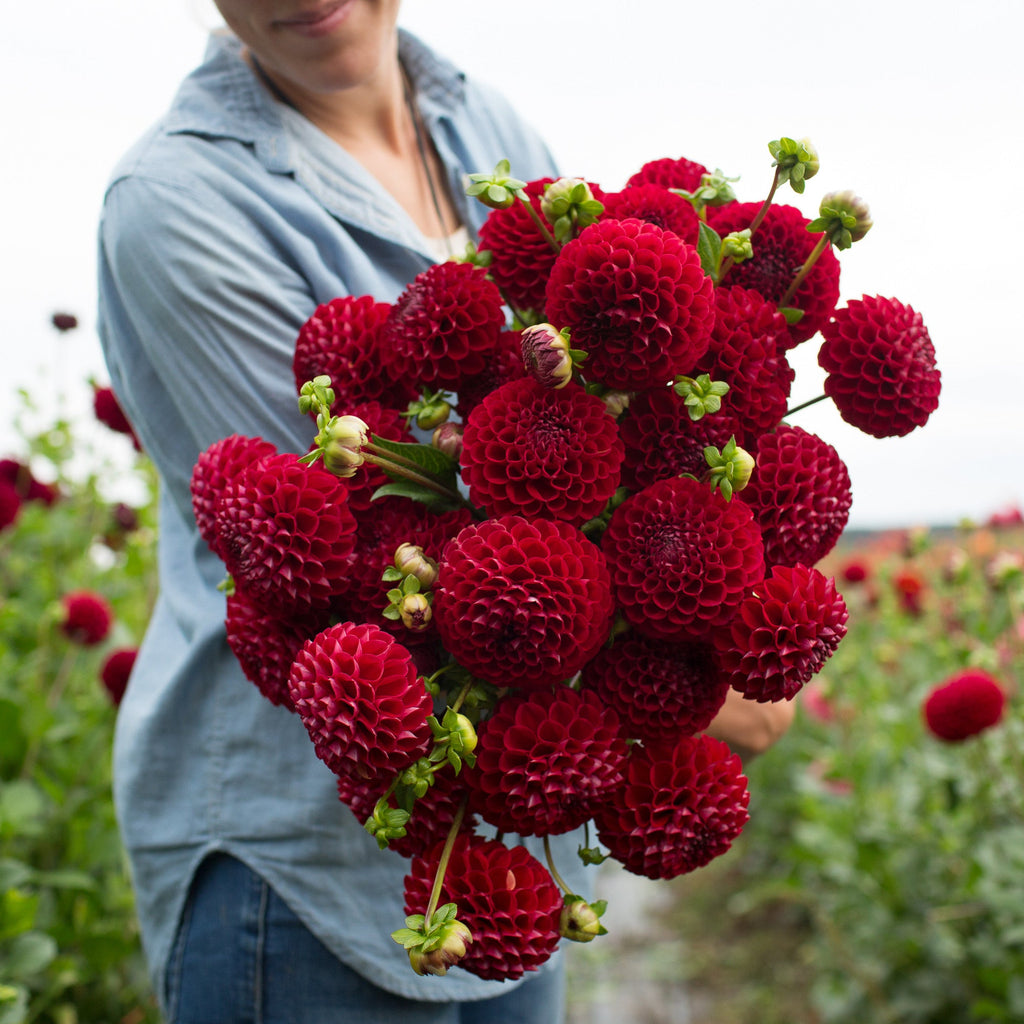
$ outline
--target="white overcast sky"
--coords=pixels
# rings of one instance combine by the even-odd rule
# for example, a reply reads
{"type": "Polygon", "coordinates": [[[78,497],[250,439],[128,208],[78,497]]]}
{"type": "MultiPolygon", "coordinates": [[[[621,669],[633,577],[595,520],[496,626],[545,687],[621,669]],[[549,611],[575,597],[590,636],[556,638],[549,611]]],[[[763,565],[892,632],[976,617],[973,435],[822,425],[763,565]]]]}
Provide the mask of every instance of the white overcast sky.
{"type": "MultiPolygon", "coordinates": [[[[1024,499],[1024,330],[1019,312],[1024,274],[1019,211],[1024,180],[1024,83],[1019,52],[1024,16],[1021,0],[817,2],[803,5],[770,4],[760,0],[699,4],[676,0],[519,0],[511,4],[448,0],[405,0],[402,22],[468,70],[503,89],[546,136],[567,174],[584,176],[611,190],[650,158],[685,156],[737,176],[740,199],[761,199],[771,178],[767,141],[782,135],[812,138],[821,155],[821,171],[803,197],[783,196],[810,215],[823,192],[851,187],[869,201],[876,226],[865,240],[841,255],[843,299],[868,293],[895,297],[921,311],[937,351],[945,390],[929,425],[902,439],[874,440],[848,427],[823,403],[794,420],[832,443],[849,466],[855,490],[851,526],[913,525],[979,518],[1024,499]]],[[[8,145],[2,164],[5,227],[2,266],[4,371],[0,391],[0,456],[16,449],[11,424],[15,387],[31,383],[48,410],[59,392],[80,411],[88,376],[107,380],[95,337],[94,232],[104,182],[116,158],[166,107],[180,78],[201,59],[207,30],[219,22],[209,0],[53,0],[6,5],[0,49],[0,72],[8,145]],[[83,327],[62,339],[48,326],[49,315],[58,308],[78,314],[83,327]]],[[[813,340],[797,350],[794,403],[821,393],[813,340]]]]}

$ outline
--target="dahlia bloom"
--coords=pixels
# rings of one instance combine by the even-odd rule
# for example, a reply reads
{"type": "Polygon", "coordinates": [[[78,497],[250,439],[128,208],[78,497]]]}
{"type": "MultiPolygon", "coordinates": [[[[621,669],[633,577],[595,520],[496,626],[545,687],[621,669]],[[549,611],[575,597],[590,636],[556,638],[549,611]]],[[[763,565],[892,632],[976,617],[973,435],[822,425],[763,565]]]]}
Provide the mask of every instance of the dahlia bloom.
{"type": "Polygon", "coordinates": [[[664,230],[673,232],[690,245],[697,245],[700,221],[694,208],[689,201],[659,184],[649,183],[628,187],[620,192],[607,194],[604,199],[605,210],[602,219],[623,220],[629,218],[635,218],[656,225],[664,230]]]}
{"type": "Polygon", "coordinates": [[[93,384],[93,408],[96,419],[113,431],[127,435],[131,440],[137,451],[141,451],[141,445],[131,424],[122,409],[111,387],[101,387],[93,384]]]}
{"type": "Polygon", "coordinates": [[[39,501],[48,506],[53,505],[59,496],[55,486],[38,480],[28,465],[13,459],[0,459],[0,485],[8,485],[16,492],[16,496],[22,501],[39,501]]]}
{"type": "Polygon", "coordinates": [[[94,646],[100,644],[108,636],[113,620],[113,613],[109,602],[100,594],[90,591],[76,591],[64,595],[61,600],[63,614],[60,624],[61,631],[71,640],[84,646],[94,646]]]}
{"type": "Polygon", "coordinates": [[[15,488],[4,481],[0,481],[0,531],[16,522],[20,512],[22,501],[15,488]]]}
{"type": "Polygon", "coordinates": [[[739,499],[728,501],[706,484],[689,478],[672,478],[656,483],[628,499],[614,511],[602,540],[620,612],[641,634],[676,641],[702,638],[729,621],[748,591],[763,578],[764,562],[761,535],[748,507],[739,499]]]}
{"type": "MultiPolygon", "coordinates": [[[[442,885],[440,903],[455,902],[458,907],[458,920],[468,927],[474,940],[458,965],[478,977],[497,980],[515,979],[539,967],[552,955],[560,939],[559,923],[563,900],[547,869],[522,846],[506,847],[502,843],[467,834],[456,839],[442,885]]],[[[441,850],[440,843],[429,854],[415,858],[405,881],[405,911],[407,915],[425,913],[441,850]]]]}
{"type": "Polygon", "coordinates": [[[546,319],[561,329],[569,328],[573,347],[587,352],[586,371],[588,378],[620,390],[636,390],[668,383],[676,374],[688,373],[706,351],[715,316],[712,281],[703,272],[697,252],[677,236],[643,220],[599,220],[563,247],[553,266],[546,288],[546,319]]]}
{"type": "Polygon", "coordinates": [[[125,693],[138,652],[136,648],[120,648],[111,652],[104,661],[100,670],[100,679],[111,701],[115,706],[119,706],[125,693]]]}
{"type": "Polygon", "coordinates": [[[429,751],[433,741],[428,721],[433,705],[409,652],[387,633],[372,624],[344,622],[328,628],[304,644],[293,662],[288,683],[292,703],[311,737],[318,757],[336,774],[361,779],[375,779],[385,783],[429,751]]]}
{"type": "Polygon", "coordinates": [[[625,783],[600,807],[595,818],[599,839],[630,872],[654,879],[672,878],[703,866],[727,851],[748,820],[749,792],[739,756],[732,753],[724,742],[703,734],[669,743],[633,746],[625,771],[625,783]]]}
{"type": "Polygon", "coordinates": [[[922,710],[926,726],[937,738],[951,743],[960,742],[998,724],[1004,713],[1006,698],[1004,690],[994,678],[982,670],[970,669],[958,673],[931,691],[924,702],[922,710]]]}
{"type": "Polygon", "coordinates": [[[618,486],[623,447],[614,421],[606,412],[604,402],[573,382],[558,390],[545,387],[531,377],[507,383],[483,400],[472,412],[463,432],[461,471],[472,502],[492,515],[520,514],[528,518],[547,517],[580,525],[602,512],[618,486]]]}
{"type": "Polygon", "coordinates": [[[898,300],[865,296],[860,300],[852,300],[822,327],[823,342],[818,355],[819,366],[827,372],[824,389],[845,421],[874,437],[903,436],[925,423],[938,406],[942,375],[937,368],[933,344],[920,314],[898,300]]]}
{"type": "Polygon", "coordinates": [[[776,566],[768,578],[745,599],[728,628],[715,638],[723,671],[732,686],[746,697],[763,703],[792,699],[835,651],[846,632],[847,608],[833,581],[815,569],[797,565],[792,567],[776,566]]]}
{"type": "Polygon", "coordinates": [[[627,188],[647,184],[656,184],[668,189],[680,189],[692,192],[699,187],[702,176],[708,173],[708,169],[700,163],[682,157],[678,158],[661,158],[647,162],[627,180],[627,188]]]}
{"type": "Polygon", "coordinates": [[[471,673],[496,685],[541,690],[574,675],[605,640],[610,628],[613,609],[610,579],[602,552],[570,524],[540,519],[529,521],[519,516],[500,516],[465,528],[446,548],[434,592],[434,620],[446,650],[471,673]]]}

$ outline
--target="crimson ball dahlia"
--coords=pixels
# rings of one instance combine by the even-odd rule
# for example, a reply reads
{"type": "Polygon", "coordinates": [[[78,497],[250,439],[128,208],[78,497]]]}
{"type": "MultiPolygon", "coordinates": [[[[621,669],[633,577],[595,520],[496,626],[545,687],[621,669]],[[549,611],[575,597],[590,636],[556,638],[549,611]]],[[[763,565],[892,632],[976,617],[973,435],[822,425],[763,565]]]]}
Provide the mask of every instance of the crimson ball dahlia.
{"type": "Polygon", "coordinates": [[[16,489],[5,481],[0,481],[0,531],[16,522],[20,512],[22,501],[16,489]]]}
{"type": "Polygon", "coordinates": [[[120,705],[127,688],[131,672],[137,657],[138,652],[136,648],[120,648],[111,652],[104,661],[100,670],[100,680],[112,703],[116,706],[120,705]]]}
{"type": "MultiPolygon", "coordinates": [[[[440,903],[455,902],[458,907],[457,918],[472,932],[473,940],[458,966],[479,977],[494,980],[516,979],[540,966],[552,955],[560,939],[559,923],[563,900],[547,869],[522,846],[506,847],[502,843],[467,834],[456,839],[441,888],[440,903]]],[[[415,858],[405,881],[405,911],[407,915],[425,913],[442,848],[440,843],[429,854],[415,858]]]]}
{"type": "Polygon", "coordinates": [[[301,328],[296,341],[292,367],[297,391],[308,381],[319,375],[329,375],[335,395],[333,414],[340,415],[343,407],[367,401],[378,401],[390,407],[404,409],[416,393],[413,382],[394,377],[382,356],[381,330],[391,308],[389,304],[375,301],[370,295],[340,297],[319,306],[301,328]]]}
{"type": "Polygon", "coordinates": [[[407,376],[423,385],[435,388],[458,388],[463,380],[483,372],[498,344],[500,333],[504,326],[503,299],[497,287],[483,269],[470,264],[449,261],[431,266],[416,277],[394,304],[382,329],[385,361],[396,376],[407,376]]]}
{"type": "Polygon", "coordinates": [[[715,288],[716,318],[708,351],[698,364],[694,373],[706,373],[715,381],[725,381],[730,389],[722,399],[722,411],[734,420],[737,442],[753,452],[761,435],[773,429],[784,418],[795,373],[785,357],[782,343],[787,337],[787,324],[773,302],[766,301],[757,292],[735,286],[715,288]]]}
{"type": "Polygon", "coordinates": [[[697,251],[673,233],[637,219],[598,221],[563,247],[552,269],[546,292],[546,315],[551,324],[570,329],[573,347],[587,351],[586,376],[613,388],[629,391],[665,384],[677,374],[687,373],[706,352],[715,315],[712,280],[703,273],[697,251]]]}
{"type": "Polygon", "coordinates": [[[302,614],[312,608],[326,608],[348,585],[350,555],[354,547],[356,523],[347,504],[347,485],[320,467],[301,464],[293,453],[267,456],[244,471],[226,487],[215,512],[216,548],[239,589],[244,589],[251,598],[270,612],[286,615],[302,614]]]}
{"type": "Polygon", "coordinates": [[[336,774],[387,782],[430,750],[433,736],[427,721],[432,712],[432,702],[408,651],[389,634],[370,623],[341,622],[325,630],[304,644],[292,665],[289,681],[292,702],[313,742],[318,757],[336,774]]]}
{"type": "Polygon", "coordinates": [[[628,871],[654,879],[675,877],[703,866],[727,851],[748,820],[749,792],[739,756],[732,753],[726,743],[703,734],[669,743],[633,746],[625,771],[625,783],[599,810],[595,819],[599,839],[628,871]]]}
{"type": "Polygon", "coordinates": [[[516,516],[501,516],[464,528],[446,549],[435,587],[434,620],[446,650],[467,670],[493,684],[542,690],[575,674],[604,641],[610,628],[613,606],[609,575],[602,552],[570,524],[540,519],[532,521],[516,516]]]}
{"type": "Polygon", "coordinates": [[[200,535],[212,550],[217,553],[216,511],[218,503],[226,488],[244,471],[267,456],[278,454],[275,445],[261,438],[234,434],[217,441],[200,454],[193,468],[190,485],[193,511],[200,535]]]}
{"type": "Polygon", "coordinates": [[[65,594],[61,600],[63,613],[60,622],[61,631],[71,640],[84,646],[94,646],[100,644],[108,636],[113,620],[113,613],[109,602],[100,594],[84,590],[65,594]]]}
{"type": "Polygon", "coordinates": [[[55,486],[41,481],[36,478],[28,465],[13,459],[0,459],[0,484],[6,484],[12,487],[21,501],[39,501],[48,506],[53,506],[60,494],[55,486]]]}
{"type": "Polygon", "coordinates": [[[655,743],[667,736],[690,735],[705,730],[725,702],[730,683],[719,669],[712,645],[696,642],[673,643],[630,632],[599,652],[582,670],[583,692],[593,691],[617,714],[627,737],[655,743]]]}
{"type": "Polygon", "coordinates": [[[692,203],[661,185],[651,183],[632,186],[620,192],[607,194],[604,199],[604,218],[619,220],[635,218],[658,226],[677,235],[690,245],[697,245],[700,221],[692,203]]]}
{"type": "Polygon", "coordinates": [[[852,501],[851,482],[847,468],[834,448],[819,437],[794,426],[782,424],[773,433],[764,435],[758,445],[756,470],[741,496],[753,511],[763,535],[766,565],[813,565],[831,551],[846,526],[852,501]]]}
{"type": "Polygon", "coordinates": [[[916,427],[923,426],[938,406],[942,375],[937,368],[934,347],[920,314],[898,300],[865,296],[860,300],[851,300],[845,308],[839,309],[822,329],[824,340],[818,355],[819,365],[828,373],[823,387],[845,421],[874,437],[904,436],[916,427]]]}
{"type": "Polygon", "coordinates": [[[656,184],[666,188],[680,189],[692,192],[697,189],[703,176],[708,173],[708,169],[702,164],[681,157],[679,158],[661,158],[647,162],[627,180],[627,186],[631,187],[646,184],[656,184]]]}
{"type": "MultiPolygon", "coordinates": [[[[774,304],[780,301],[822,235],[805,230],[809,220],[795,207],[773,204],[753,237],[753,258],[731,267],[728,274],[728,283],[756,291],[774,304]]],[[[789,338],[783,348],[790,348],[810,338],[822,328],[832,314],[839,297],[840,264],[830,246],[826,247],[788,304],[803,311],[803,318],[789,328],[789,338]]],[[[709,222],[720,236],[748,227],[761,207],[761,203],[733,203],[709,210],[709,222]]]]}
{"type": "Polygon", "coordinates": [[[614,420],[607,414],[604,402],[573,382],[558,390],[547,388],[531,377],[507,383],[483,400],[471,415],[463,433],[461,472],[472,502],[492,515],[519,514],[529,518],[548,517],[580,525],[602,512],[618,486],[623,449],[614,420]]]}
{"type": "Polygon", "coordinates": [[[471,805],[488,822],[502,831],[528,835],[557,835],[589,822],[598,804],[619,784],[627,749],[615,712],[593,691],[579,693],[565,685],[504,699],[492,716],[479,726],[475,766],[466,773],[472,793],[471,805]]]}
{"type": "Polygon", "coordinates": [[[976,669],[968,669],[957,674],[931,691],[923,705],[924,720],[928,728],[937,738],[949,742],[960,742],[998,724],[1003,716],[1006,700],[1005,692],[998,682],[987,673],[976,669]]]}
{"type": "Polygon", "coordinates": [[[327,625],[325,612],[312,612],[301,618],[292,618],[266,612],[241,590],[237,590],[227,598],[225,624],[227,642],[246,676],[271,703],[294,710],[288,684],[292,663],[305,642],[318,633],[327,625]]]}
{"type": "Polygon", "coordinates": [[[472,412],[483,399],[503,385],[511,381],[522,379],[528,375],[524,362],[522,351],[521,332],[506,330],[501,332],[496,348],[483,372],[464,380],[460,386],[457,398],[456,410],[463,423],[467,420],[472,412]]]}
{"type": "Polygon", "coordinates": [[[764,566],[761,535],[748,507],[738,499],[726,501],[719,491],[690,478],[673,478],[656,483],[628,499],[614,511],[602,540],[620,612],[640,633],[671,640],[700,639],[728,621],[750,589],[763,578],[764,566]]]}
{"type": "Polygon", "coordinates": [[[832,579],[813,568],[797,565],[791,567],[776,566],[768,577],[743,603],[729,627],[715,638],[723,671],[732,687],[748,698],[764,703],[792,699],[835,651],[846,632],[847,608],[832,579]]]}
{"type": "Polygon", "coordinates": [[[660,480],[685,474],[701,477],[709,470],[703,450],[708,445],[721,449],[736,432],[735,421],[723,411],[704,416],[698,421],[691,420],[684,398],[669,387],[659,387],[638,393],[632,398],[627,411],[617,422],[625,453],[620,482],[632,491],[638,491],[660,480]]]}
{"type": "Polygon", "coordinates": [[[131,424],[111,388],[93,385],[93,408],[96,419],[113,431],[127,435],[131,440],[136,450],[141,451],[141,444],[131,424]]]}

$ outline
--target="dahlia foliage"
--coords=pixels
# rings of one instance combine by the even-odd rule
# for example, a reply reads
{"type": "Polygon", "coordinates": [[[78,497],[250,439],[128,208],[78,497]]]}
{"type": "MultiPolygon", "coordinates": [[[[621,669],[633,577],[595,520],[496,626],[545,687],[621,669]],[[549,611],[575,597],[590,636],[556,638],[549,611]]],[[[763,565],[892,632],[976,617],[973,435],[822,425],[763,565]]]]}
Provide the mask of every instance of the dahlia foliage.
{"type": "Polygon", "coordinates": [[[405,926],[394,933],[418,973],[442,974],[455,964],[484,978],[515,978],[543,963],[563,937],[586,941],[601,933],[602,900],[589,904],[564,884],[546,838],[585,826],[584,863],[613,856],[631,872],[664,879],[699,868],[727,850],[748,819],[748,791],[739,754],[704,733],[732,690],[757,703],[791,700],[832,654],[846,632],[847,610],[834,582],[813,567],[832,548],[845,527],[852,498],[847,468],[828,442],[785,421],[794,374],[786,354],[820,332],[827,393],[847,420],[876,436],[899,436],[922,424],[938,403],[939,375],[921,315],[894,299],[867,296],[839,310],[839,251],[871,227],[866,207],[852,192],[827,195],[814,222],[773,198],[784,183],[800,192],[819,164],[808,142],[773,141],[774,183],[764,203],[739,203],[726,178],[686,159],[652,161],[614,193],[580,179],[516,181],[504,160],[492,174],[471,175],[467,192],[491,208],[478,249],[423,271],[391,305],[369,296],[339,298],[318,308],[299,333],[293,368],[301,411],[316,423],[314,444],[303,454],[281,453],[262,438],[233,435],[212,445],[196,463],[192,485],[199,532],[229,570],[226,633],[246,675],[268,699],[300,716],[343,801],[378,841],[409,859],[405,926]],[[500,836],[544,836],[547,864],[500,836]]]}

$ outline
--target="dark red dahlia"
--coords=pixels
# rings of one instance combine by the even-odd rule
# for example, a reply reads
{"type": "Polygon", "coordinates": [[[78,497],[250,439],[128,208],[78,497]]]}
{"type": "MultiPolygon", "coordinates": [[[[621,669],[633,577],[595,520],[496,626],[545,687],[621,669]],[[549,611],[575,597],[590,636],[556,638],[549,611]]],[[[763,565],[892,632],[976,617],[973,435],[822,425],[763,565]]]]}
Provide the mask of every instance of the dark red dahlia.
{"type": "Polygon", "coordinates": [[[193,469],[190,485],[193,511],[200,535],[211,549],[217,552],[216,512],[218,503],[226,488],[244,471],[265,457],[277,454],[275,446],[262,438],[242,436],[235,434],[217,441],[200,454],[193,469]]]}
{"type": "Polygon", "coordinates": [[[75,329],[78,327],[78,320],[76,316],[72,314],[64,312],[54,312],[51,317],[51,323],[54,328],[62,334],[75,329]]]}
{"type": "Polygon", "coordinates": [[[531,521],[515,516],[502,516],[466,527],[447,547],[435,587],[434,619],[445,647],[468,671],[495,685],[542,689],[572,677],[595,652],[608,635],[613,609],[609,575],[602,552],[570,524],[539,519],[531,521]]]}
{"type": "Polygon", "coordinates": [[[554,265],[547,285],[546,310],[548,320],[560,329],[569,328],[573,347],[587,352],[586,376],[610,387],[630,391],[666,384],[677,374],[689,372],[707,349],[715,314],[712,280],[704,275],[697,252],[676,235],[637,219],[598,221],[564,246],[554,265]]]}
{"type": "Polygon", "coordinates": [[[563,685],[552,690],[540,691],[502,700],[494,714],[479,727],[475,766],[466,775],[472,791],[471,806],[488,822],[502,831],[527,835],[557,835],[589,822],[598,804],[619,784],[627,750],[616,713],[593,690],[580,693],[563,685]]]}
{"type": "Polygon", "coordinates": [[[739,756],[732,753],[725,743],[704,734],[669,743],[634,746],[627,764],[624,785],[600,808],[595,819],[600,840],[628,871],[651,878],[672,878],[703,866],[727,851],[748,820],[749,792],[739,756]]]}
{"type": "MultiPolygon", "coordinates": [[[[474,939],[458,965],[478,977],[496,980],[514,979],[536,969],[552,955],[560,939],[559,922],[563,900],[547,869],[522,846],[508,847],[497,841],[469,835],[456,839],[441,889],[440,903],[455,902],[458,908],[457,919],[468,927],[474,939]]],[[[416,857],[405,880],[405,914],[423,914],[426,910],[442,848],[439,843],[429,855],[416,857]]]]}
{"type": "Polygon", "coordinates": [[[638,393],[631,399],[627,412],[618,421],[619,433],[625,448],[621,479],[622,484],[632,491],[638,491],[660,480],[685,474],[701,477],[709,470],[703,451],[706,446],[723,447],[736,432],[734,421],[722,412],[706,415],[697,421],[691,420],[683,397],[676,394],[673,388],[663,386],[638,393]]]}
{"type": "Polygon", "coordinates": [[[22,501],[16,489],[5,481],[0,481],[0,531],[15,523],[20,513],[22,501]]]}
{"type": "Polygon", "coordinates": [[[314,608],[326,608],[348,585],[350,557],[355,544],[355,521],[347,503],[347,488],[344,482],[317,466],[302,465],[294,454],[268,455],[245,470],[226,486],[215,512],[216,548],[239,589],[244,589],[252,600],[274,614],[301,615],[314,608]]]}
{"type": "Polygon", "coordinates": [[[470,264],[449,261],[432,266],[418,275],[394,304],[382,329],[385,362],[395,375],[406,376],[428,387],[458,389],[462,381],[483,372],[498,344],[499,336],[504,326],[503,300],[499,291],[483,269],[470,264]]]}
{"type": "Polygon", "coordinates": [[[368,401],[378,401],[389,407],[404,409],[416,394],[414,382],[403,375],[394,377],[382,354],[381,331],[390,310],[390,304],[375,301],[370,295],[341,297],[319,306],[302,327],[297,338],[293,360],[293,371],[297,391],[306,382],[319,375],[329,375],[335,394],[334,414],[340,415],[343,407],[368,401]]]}
{"type": "Polygon", "coordinates": [[[628,499],[614,511],[602,542],[612,576],[615,595],[622,615],[639,631],[649,636],[678,641],[701,638],[728,621],[751,588],[763,578],[764,565],[761,535],[748,507],[738,499],[728,501],[706,484],[689,478],[672,478],[658,482],[628,499]]]}
{"type": "Polygon", "coordinates": [[[12,487],[21,501],[39,501],[48,506],[53,506],[60,494],[54,485],[42,482],[35,477],[29,466],[14,459],[0,459],[0,484],[6,484],[12,487]]]}
{"type": "Polygon", "coordinates": [[[865,560],[858,558],[852,558],[843,565],[840,572],[841,577],[844,582],[853,584],[865,582],[871,574],[870,564],[865,560]]]}
{"type": "Polygon", "coordinates": [[[120,648],[111,652],[104,661],[100,670],[100,679],[112,703],[116,706],[120,706],[129,681],[131,672],[137,657],[138,652],[136,648],[120,648]]]}
{"type": "Polygon", "coordinates": [[[461,472],[472,502],[492,515],[520,514],[528,518],[548,517],[580,525],[602,512],[618,486],[623,449],[614,420],[607,414],[604,402],[573,382],[558,390],[547,388],[531,377],[507,383],[483,400],[471,415],[463,433],[461,472]]]}
{"type": "Polygon", "coordinates": [[[483,372],[463,381],[459,388],[456,411],[464,423],[478,404],[491,393],[510,381],[522,379],[527,376],[522,352],[521,331],[501,331],[496,348],[483,372]]]}
{"type": "Polygon", "coordinates": [[[929,730],[938,738],[948,742],[960,742],[998,724],[1001,720],[1005,709],[1006,697],[1002,686],[986,672],[974,668],[958,673],[931,691],[923,705],[924,720],[929,730]]]}
{"type": "MultiPolygon", "coordinates": [[[[767,215],[753,236],[753,258],[732,267],[728,272],[727,283],[754,290],[773,303],[778,304],[822,235],[805,230],[809,220],[795,207],[775,204],[771,206],[767,215]]],[[[803,318],[789,328],[789,341],[782,347],[789,348],[810,338],[822,328],[832,314],[839,297],[840,262],[827,246],[788,304],[803,311],[803,318]]],[[[747,228],[759,210],[761,203],[734,203],[709,210],[709,222],[720,236],[747,228]]]]}
{"type": "Polygon", "coordinates": [[[813,568],[795,565],[775,567],[768,578],[744,601],[729,627],[715,638],[723,671],[732,687],[748,698],[764,703],[792,699],[833,654],[846,632],[847,608],[832,579],[813,568]]]}
{"type": "Polygon", "coordinates": [[[774,304],[763,299],[757,292],[735,286],[715,288],[716,319],[708,352],[698,363],[694,373],[707,373],[713,381],[725,381],[730,390],[722,399],[722,412],[733,419],[738,444],[754,452],[761,435],[773,429],[783,418],[787,409],[790,390],[795,375],[783,351],[783,342],[788,340],[786,322],[774,304]]]}
{"type": "Polygon", "coordinates": [[[865,296],[860,300],[850,300],[845,308],[839,309],[822,329],[824,340],[818,355],[818,363],[828,374],[824,386],[825,393],[833,400],[842,418],[852,425],[877,438],[906,435],[916,427],[923,426],[938,406],[942,375],[937,368],[933,344],[920,314],[898,300],[865,296]]]}
{"type": "Polygon", "coordinates": [[[113,620],[113,615],[110,603],[101,595],[91,591],[76,591],[64,595],[62,599],[63,614],[60,624],[61,631],[70,639],[84,646],[94,646],[100,644],[108,636],[113,620]]]}
{"type": "Polygon", "coordinates": [[[604,218],[619,220],[634,218],[656,225],[667,231],[672,232],[691,245],[697,245],[700,221],[691,203],[663,186],[651,183],[632,186],[620,192],[607,194],[604,198],[604,218]]]}
{"type": "Polygon", "coordinates": [[[814,565],[832,549],[846,526],[852,501],[851,483],[848,470],[833,447],[817,436],[798,427],[782,424],[773,433],[764,435],[759,442],[756,467],[750,482],[742,493],[743,500],[750,506],[763,532],[766,565],[814,565]]]}
{"type": "Polygon", "coordinates": [[[228,644],[238,661],[245,675],[271,703],[294,710],[288,684],[292,663],[305,642],[328,625],[326,612],[311,612],[299,619],[268,613],[252,601],[244,591],[236,590],[227,600],[225,624],[228,644]]]}
{"type": "Polygon", "coordinates": [[[408,651],[387,633],[372,624],[344,622],[328,628],[303,645],[292,666],[289,683],[292,702],[312,740],[318,757],[336,774],[390,783],[392,778],[430,750],[433,735],[427,723],[433,705],[408,651]]]}
{"type": "Polygon", "coordinates": [[[651,742],[663,741],[668,737],[693,734],[705,730],[724,704],[729,687],[728,681],[719,669],[711,646],[704,643],[674,643],[650,638],[631,632],[600,652],[582,670],[584,692],[594,690],[618,716],[627,737],[651,742]]]}
{"type": "Polygon", "coordinates": [[[96,419],[113,431],[127,435],[131,439],[136,450],[141,451],[141,445],[130,422],[121,407],[111,387],[101,387],[93,384],[93,408],[96,419]]]}
{"type": "MultiPolygon", "coordinates": [[[[555,250],[539,231],[536,223],[520,201],[505,209],[491,211],[480,230],[479,249],[491,251],[492,257],[488,272],[514,308],[521,311],[532,310],[539,314],[544,308],[546,283],[556,256],[555,250]]],[[[527,183],[525,190],[536,215],[544,222],[540,201],[546,186],[555,179],[543,178],[527,183]]]]}
{"type": "Polygon", "coordinates": [[[627,180],[627,187],[653,183],[666,188],[680,189],[692,192],[697,189],[703,176],[708,173],[708,169],[699,163],[681,157],[679,158],[661,158],[647,162],[627,180]]]}

